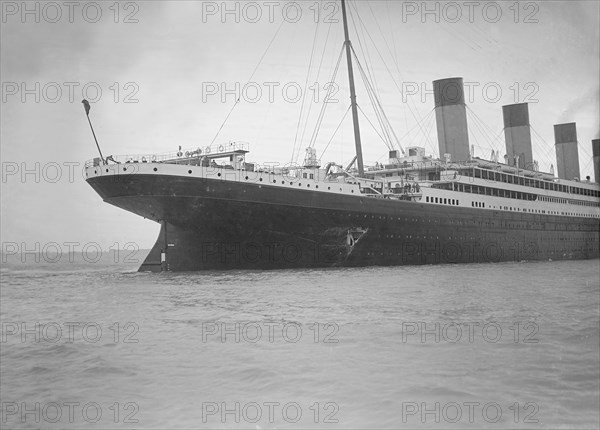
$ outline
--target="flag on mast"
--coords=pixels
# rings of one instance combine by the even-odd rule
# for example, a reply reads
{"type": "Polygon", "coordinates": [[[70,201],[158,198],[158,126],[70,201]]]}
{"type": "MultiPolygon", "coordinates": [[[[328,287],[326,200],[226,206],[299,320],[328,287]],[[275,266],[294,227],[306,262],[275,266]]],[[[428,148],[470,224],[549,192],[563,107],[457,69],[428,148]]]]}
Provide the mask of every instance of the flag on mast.
{"type": "Polygon", "coordinates": [[[89,113],[91,108],[89,102],[85,99],[81,101],[84,105],[85,111],[87,116],[89,116],[89,113]]]}

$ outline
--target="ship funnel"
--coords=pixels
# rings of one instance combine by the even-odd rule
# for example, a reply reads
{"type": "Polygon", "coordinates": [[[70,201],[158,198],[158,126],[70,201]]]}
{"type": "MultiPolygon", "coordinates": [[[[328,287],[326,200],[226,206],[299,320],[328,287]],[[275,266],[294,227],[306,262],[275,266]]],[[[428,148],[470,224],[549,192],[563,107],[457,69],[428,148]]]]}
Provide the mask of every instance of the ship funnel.
{"type": "Polygon", "coordinates": [[[600,139],[594,139],[596,140],[592,140],[592,147],[595,182],[600,183],[600,139]]]}
{"type": "Polygon", "coordinates": [[[434,91],[436,120],[440,158],[446,154],[450,154],[452,160],[459,161],[465,161],[469,159],[469,145],[466,112],[466,107],[464,99],[463,78],[449,78],[440,80],[433,81],[434,91]]]}
{"type": "Polygon", "coordinates": [[[561,179],[572,180],[576,178],[579,179],[580,175],[578,152],[577,142],[576,123],[565,123],[563,124],[554,125],[555,144],[556,152],[558,177],[561,179]]]}
{"type": "Polygon", "coordinates": [[[533,169],[533,162],[531,136],[528,107],[528,103],[520,103],[503,106],[504,132],[509,165],[516,166],[516,160],[518,160],[518,168],[533,169]]]}

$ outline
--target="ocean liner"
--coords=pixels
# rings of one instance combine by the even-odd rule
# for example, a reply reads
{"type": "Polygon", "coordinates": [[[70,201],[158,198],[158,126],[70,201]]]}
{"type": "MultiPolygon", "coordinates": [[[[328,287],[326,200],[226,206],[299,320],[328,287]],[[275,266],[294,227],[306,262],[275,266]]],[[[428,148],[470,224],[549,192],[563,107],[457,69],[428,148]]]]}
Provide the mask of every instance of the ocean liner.
{"type": "Polygon", "coordinates": [[[440,159],[425,155],[425,149],[417,146],[390,150],[388,162],[366,167],[363,162],[353,71],[353,49],[348,35],[345,2],[341,0],[356,155],[347,168],[331,162],[322,167],[313,147],[307,148],[303,165],[282,167],[262,167],[246,161],[250,145],[244,142],[230,142],[163,154],[95,158],[86,163],[86,180],[106,202],[162,224],[159,236],[139,271],[173,271],[410,265],[538,260],[586,259],[599,257],[600,217],[600,140],[592,141],[596,183],[579,177],[578,143],[575,123],[554,125],[557,172],[542,172],[533,158],[528,108],[526,103],[503,106],[506,156],[493,151],[489,161],[474,156],[469,144],[462,78],[442,79],[434,82],[435,110],[440,159]]]}

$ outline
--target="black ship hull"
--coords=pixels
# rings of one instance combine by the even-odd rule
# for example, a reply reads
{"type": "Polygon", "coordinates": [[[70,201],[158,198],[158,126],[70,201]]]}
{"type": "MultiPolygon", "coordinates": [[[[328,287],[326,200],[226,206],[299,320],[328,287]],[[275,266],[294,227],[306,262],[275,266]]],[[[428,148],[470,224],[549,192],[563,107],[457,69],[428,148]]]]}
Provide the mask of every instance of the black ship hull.
{"type": "Polygon", "coordinates": [[[262,184],[177,176],[137,174],[133,175],[92,177],[87,180],[106,202],[142,216],[162,223],[160,236],[139,271],[183,271],[241,269],[264,269],[442,264],[537,260],[587,259],[599,257],[599,224],[597,219],[592,219],[447,206],[296,189],[285,189],[262,184]],[[161,255],[166,250],[166,261],[161,263],[161,255]]]}

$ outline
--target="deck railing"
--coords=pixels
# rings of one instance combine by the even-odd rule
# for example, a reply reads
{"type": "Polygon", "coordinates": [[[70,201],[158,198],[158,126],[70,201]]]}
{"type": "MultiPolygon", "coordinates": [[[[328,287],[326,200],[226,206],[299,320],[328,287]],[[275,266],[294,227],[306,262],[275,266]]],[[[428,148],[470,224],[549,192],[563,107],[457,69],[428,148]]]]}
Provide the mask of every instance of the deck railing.
{"type": "MultiPolygon", "coordinates": [[[[218,158],[220,154],[229,153],[236,151],[249,151],[249,143],[245,142],[229,142],[216,145],[202,146],[191,149],[181,150],[173,152],[154,154],[134,154],[110,156],[106,157],[107,160],[116,163],[158,163],[181,164],[189,164],[190,160],[200,158],[204,156],[212,158],[218,158]]],[[[98,165],[102,162],[99,157],[85,161],[85,168],[98,165]]]]}

